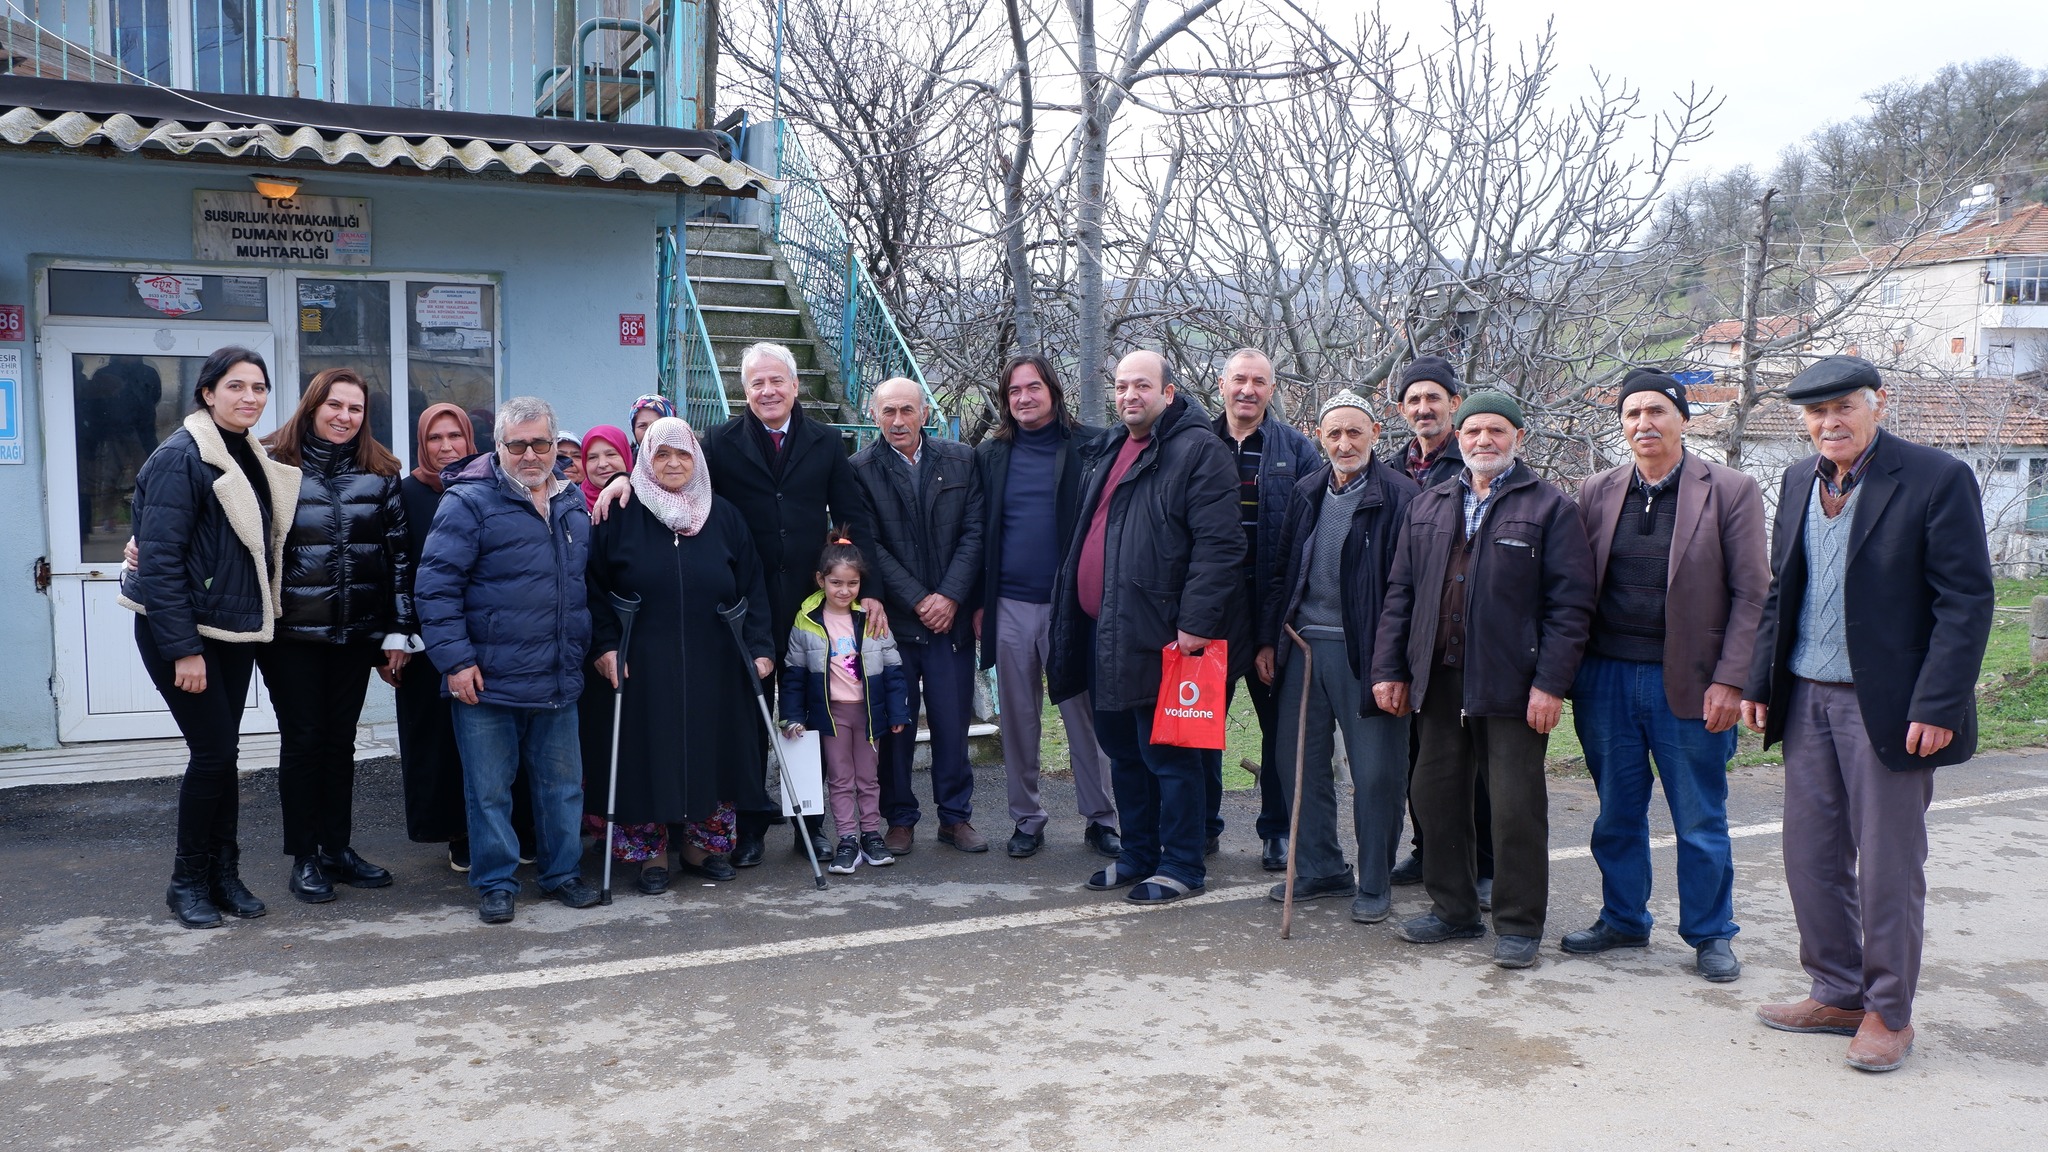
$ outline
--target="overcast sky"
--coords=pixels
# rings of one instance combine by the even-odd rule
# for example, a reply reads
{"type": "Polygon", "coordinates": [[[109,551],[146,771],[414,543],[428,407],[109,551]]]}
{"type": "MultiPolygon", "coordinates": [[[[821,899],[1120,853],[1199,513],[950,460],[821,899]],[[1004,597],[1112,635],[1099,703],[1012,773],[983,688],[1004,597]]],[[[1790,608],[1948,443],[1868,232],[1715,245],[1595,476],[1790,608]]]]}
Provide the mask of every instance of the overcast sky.
{"type": "MultiPolygon", "coordinates": [[[[1692,148],[1692,164],[1719,171],[1745,163],[1767,170],[1783,149],[1825,123],[1853,118],[1863,111],[1862,94],[1898,78],[1928,76],[1942,65],[2008,54],[2036,70],[2048,66],[2048,4],[2024,3],[1986,6],[1878,0],[1848,4],[1836,0],[1723,0],[1710,4],[1662,4],[1630,0],[1522,0],[1491,4],[1490,17],[1505,41],[1533,37],[1553,13],[1558,37],[1561,87],[1569,88],[1594,67],[1635,82],[1652,98],[1699,83],[1727,97],[1710,139],[1692,148]]],[[[1384,10],[1415,24],[1418,33],[1441,24],[1440,7],[1411,1],[1384,10]]],[[[1326,12],[1356,11],[1358,0],[1323,0],[1326,12]]]]}

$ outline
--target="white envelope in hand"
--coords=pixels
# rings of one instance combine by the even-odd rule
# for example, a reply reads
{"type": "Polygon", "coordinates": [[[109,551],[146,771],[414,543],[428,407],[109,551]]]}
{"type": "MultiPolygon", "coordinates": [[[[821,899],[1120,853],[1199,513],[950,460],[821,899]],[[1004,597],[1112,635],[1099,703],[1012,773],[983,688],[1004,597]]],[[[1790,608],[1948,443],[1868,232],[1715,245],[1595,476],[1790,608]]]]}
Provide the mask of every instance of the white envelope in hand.
{"type": "Polygon", "coordinates": [[[778,734],[777,739],[785,776],[781,790],[781,807],[784,816],[805,815],[821,815],[824,811],[824,789],[820,732],[808,729],[794,739],[778,734]]]}

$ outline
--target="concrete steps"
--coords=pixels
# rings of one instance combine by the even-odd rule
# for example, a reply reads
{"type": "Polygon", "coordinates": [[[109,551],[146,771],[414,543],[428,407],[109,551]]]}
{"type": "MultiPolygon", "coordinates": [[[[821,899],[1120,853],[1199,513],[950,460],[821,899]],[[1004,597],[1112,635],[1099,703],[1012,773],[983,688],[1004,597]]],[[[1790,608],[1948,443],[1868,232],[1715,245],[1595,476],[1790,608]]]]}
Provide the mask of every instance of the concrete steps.
{"type": "Polygon", "coordinates": [[[807,414],[832,422],[844,421],[843,392],[836,375],[836,350],[821,349],[805,306],[761,231],[752,225],[699,221],[685,225],[685,264],[730,404],[736,409],[745,404],[739,372],[741,354],[748,345],[765,340],[789,346],[799,366],[800,401],[807,414]]]}

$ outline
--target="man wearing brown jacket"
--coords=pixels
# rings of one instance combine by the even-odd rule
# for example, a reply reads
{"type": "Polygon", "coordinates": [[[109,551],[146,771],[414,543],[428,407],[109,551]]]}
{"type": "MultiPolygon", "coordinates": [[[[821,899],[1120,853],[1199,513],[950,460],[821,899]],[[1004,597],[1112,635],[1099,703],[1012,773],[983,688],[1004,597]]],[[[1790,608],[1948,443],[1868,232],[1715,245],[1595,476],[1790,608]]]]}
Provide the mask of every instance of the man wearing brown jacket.
{"type": "Polygon", "coordinates": [[[1496,965],[1524,968],[1536,962],[1547,910],[1548,832],[1544,753],[1581,659],[1594,600],[1592,559],[1582,524],[1570,500],[1515,458],[1524,438],[1524,415],[1514,398],[1486,390],[1466,397],[1455,420],[1465,467],[1457,483],[1442,483],[1412,499],[1396,548],[1373,654],[1374,703],[1392,716],[1416,712],[1421,747],[1412,782],[1415,814],[1430,848],[1422,863],[1432,911],[1401,924],[1399,933],[1410,942],[1429,943],[1482,936],[1472,824],[1475,780],[1483,772],[1490,790],[1496,871],[1493,893],[1496,965]]]}
{"type": "Polygon", "coordinates": [[[1603,878],[1603,909],[1592,926],[1563,936],[1562,950],[1581,955],[1647,945],[1652,919],[1646,905],[1653,885],[1648,816],[1653,780],[1661,782],[1676,833],[1680,936],[1696,950],[1695,969],[1710,982],[1732,982],[1741,972],[1730,943],[1734,935],[1732,846],[1728,831],[1726,763],[1734,754],[1740,701],[1769,579],[1761,495],[1753,478],[1686,453],[1682,439],[1689,413],[1683,384],[1662,372],[1636,370],[1621,383],[1617,406],[1632,462],[1590,477],[1577,499],[1594,557],[1596,604],[1587,650],[1573,686],[1574,722],[1601,802],[1590,846],[1603,878]]]}

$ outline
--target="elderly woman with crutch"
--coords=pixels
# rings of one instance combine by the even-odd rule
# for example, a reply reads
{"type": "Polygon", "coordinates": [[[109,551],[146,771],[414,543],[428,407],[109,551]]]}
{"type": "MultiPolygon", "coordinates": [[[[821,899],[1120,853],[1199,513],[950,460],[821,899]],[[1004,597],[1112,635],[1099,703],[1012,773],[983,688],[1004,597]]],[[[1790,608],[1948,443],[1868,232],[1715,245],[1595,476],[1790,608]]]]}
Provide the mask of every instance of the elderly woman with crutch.
{"type": "MultiPolygon", "coordinates": [[[[616,692],[620,709],[615,818],[619,825],[668,825],[680,864],[699,874],[730,876],[730,866],[706,839],[705,822],[729,828],[732,809],[766,809],[758,733],[746,719],[756,711],[745,666],[733,657],[733,636],[719,614],[720,605],[748,604],[741,632],[755,672],[764,678],[774,670],[769,607],[757,552],[739,510],[714,494],[697,439],[685,420],[663,416],[646,430],[630,478],[634,499],[595,528],[586,579],[593,625],[592,666],[616,692]],[[640,600],[627,659],[618,661],[621,621],[613,606],[612,595],[640,600]]],[[[600,760],[585,742],[586,803],[606,798],[610,783],[594,775],[609,768],[610,748],[600,760]]],[[[667,854],[649,851],[643,859],[639,890],[654,895],[667,887],[667,854]]],[[[608,713],[597,730],[608,738],[613,726],[608,713]]]]}

